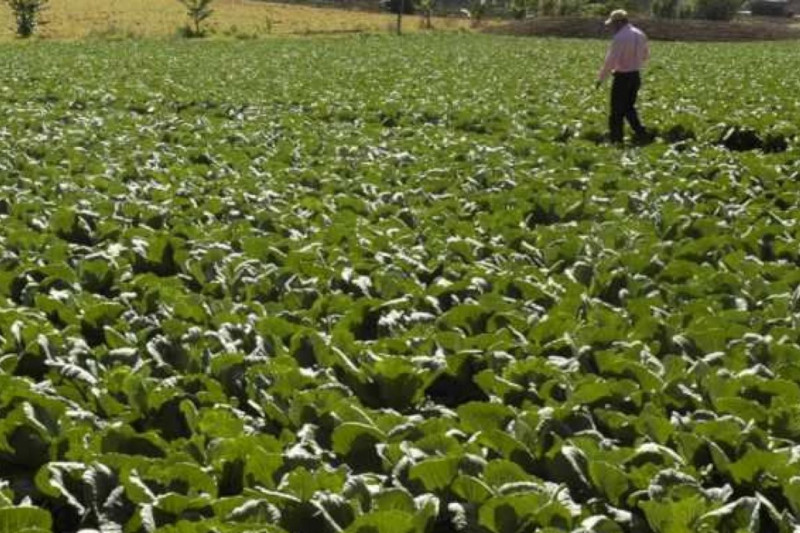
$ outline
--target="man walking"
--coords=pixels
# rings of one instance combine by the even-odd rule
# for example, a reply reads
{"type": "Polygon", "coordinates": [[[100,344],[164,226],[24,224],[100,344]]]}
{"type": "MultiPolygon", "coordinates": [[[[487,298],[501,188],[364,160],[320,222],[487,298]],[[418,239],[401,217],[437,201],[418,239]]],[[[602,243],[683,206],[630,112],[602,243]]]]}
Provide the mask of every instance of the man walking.
{"type": "Polygon", "coordinates": [[[641,85],[640,70],[649,58],[649,49],[646,35],[639,29],[629,23],[627,12],[623,10],[614,10],[605,24],[614,34],[612,43],[596,83],[598,89],[609,74],[613,73],[609,122],[610,139],[612,143],[623,143],[623,122],[626,118],[634,132],[637,141],[647,140],[647,133],[639,118],[635,107],[638,93],[641,85]]]}

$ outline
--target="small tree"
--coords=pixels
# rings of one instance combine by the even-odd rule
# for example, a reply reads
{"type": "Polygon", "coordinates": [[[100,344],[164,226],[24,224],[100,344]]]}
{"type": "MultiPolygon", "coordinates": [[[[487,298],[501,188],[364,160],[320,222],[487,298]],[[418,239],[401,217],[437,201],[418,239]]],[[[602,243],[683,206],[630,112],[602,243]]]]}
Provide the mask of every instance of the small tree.
{"type": "Polygon", "coordinates": [[[402,19],[404,8],[405,0],[400,0],[400,5],[398,11],[397,9],[397,14],[396,31],[398,35],[402,35],[402,19]]]}
{"type": "Polygon", "coordinates": [[[432,17],[433,11],[435,7],[435,0],[419,0],[418,4],[422,12],[423,20],[423,27],[429,30],[433,28],[432,23],[432,17]]]}
{"type": "Polygon", "coordinates": [[[179,0],[187,9],[187,14],[191,20],[193,27],[186,33],[190,36],[197,37],[203,36],[205,32],[201,28],[201,24],[212,15],[214,11],[209,7],[214,0],[179,0]]]}
{"type": "Polygon", "coordinates": [[[23,38],[30,37],[34,32],[37,26],[41,24],[40,17],[41,12],[46,8],[49,0],[5,0],[14,15],[16,23],[16,31],[17,35],[23,38]]]}
{"type": "Polygon", "coordinates": [[[402,33],[402,23],[403,15],[412,15],[415,11],[415,0],[381,0],[380,5],[384,8],[388,9],[388,11],[397,15],[396,24],[396,31],[398,35],[402,33]]]}

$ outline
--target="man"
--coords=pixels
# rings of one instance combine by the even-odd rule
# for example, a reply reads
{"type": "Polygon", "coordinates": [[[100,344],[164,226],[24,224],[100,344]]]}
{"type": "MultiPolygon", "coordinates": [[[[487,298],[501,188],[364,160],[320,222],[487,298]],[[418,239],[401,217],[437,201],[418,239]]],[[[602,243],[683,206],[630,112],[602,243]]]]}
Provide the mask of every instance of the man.
{"type": "Polygon", "coordinates": [[[639,118],[635,107],[638,93],[641,85],[640,70],[649,58],[649,49],[646,35],[640,30],[629,23],[628,16],[624,10],[614,10],[605,23],[614,34],[612,43],[596,83],[598,89],[609,74],[613,73],[613,79],[611,95],[611,107],[609,119],[610,141],[616,144],[622,143],[624,119],[628,121],[633,130],[638,141],[647,140],[647,133],[639,118]]]}

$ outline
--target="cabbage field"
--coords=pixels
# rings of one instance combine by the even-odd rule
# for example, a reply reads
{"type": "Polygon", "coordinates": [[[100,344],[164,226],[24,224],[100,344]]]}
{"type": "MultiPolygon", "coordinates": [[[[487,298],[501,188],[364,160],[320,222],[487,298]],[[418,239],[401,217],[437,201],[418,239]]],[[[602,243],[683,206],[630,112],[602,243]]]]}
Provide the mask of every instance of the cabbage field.
{"type": "Polygon", "coordinates": [[[591,87],[608,43],[597,41],[555,41],[470,35],[248,41],[5,44],[0,62],[0,533],[91,532],[116,533],[553,533],[793,532],[800,528],[800,152],[800,81],[795,44],[701,45],[655,43],[641,98],[641,114],[660,135],[650,146],[619,149],[603,143],[607,94],[591,87]]]}

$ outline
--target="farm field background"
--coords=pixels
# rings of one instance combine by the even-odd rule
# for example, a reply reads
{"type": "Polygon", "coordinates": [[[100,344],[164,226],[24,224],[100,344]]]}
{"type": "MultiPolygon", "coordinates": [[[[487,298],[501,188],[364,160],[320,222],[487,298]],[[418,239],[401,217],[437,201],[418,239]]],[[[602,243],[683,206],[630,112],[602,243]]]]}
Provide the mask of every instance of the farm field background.
{"type": "MultiPolygon", "coordinates": [[[[178,29],[187,23],[186,9],[176,0],[70,0],[53,2],[44,13],[45,24],[41,28],[41,36],[50,39],[105,39],[139,37],[170,37],[176,35],[178,29]]],[[[389,13],[369,12],[263,2],[255,0],[218,0],[213,4],[214,14],[209,20],[207,26],[216,36],[239,38],[265,37],[269,35],[368,32],[386,32],[393,27],[396,17],[389,13]]],[[[468,21],[456,18],[433,18],[434,27],[441,30],[455,30],[468,27],[468,21]]],[[[12,16],[6,4],[0,4],[0,15],[10,22],[0,25],[0,39],[9,40],[14,36],[12,16]]],[[[404,29],[412,32],[420,28],[420,16],[410,16],[405,19],[404,29]]]]}
{"type": "Polygon", "coordinates": [[[0,47],[0,330],[0,531],[242,532],[583,532],[794,531],[800,514],[800,371],[797,123],[800,119],[796,48],[793,44],[715,45],[654,44],[640,111],[663,138],[646,147],[620,150],[601,143],[607,94],[590,89],[606,43],[457,35],[421,35],[402,39],[364,36],[309,41],[54,43],[0,47]]]}

